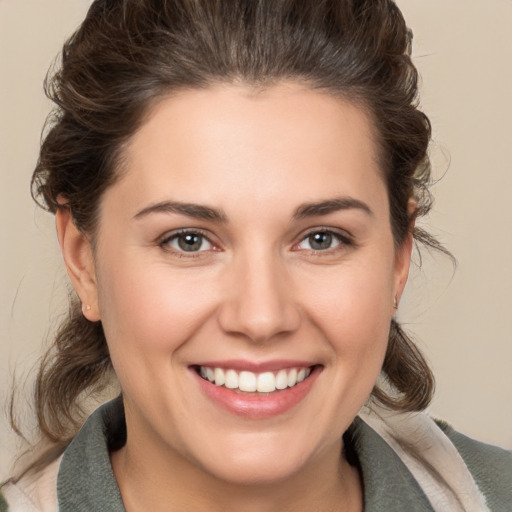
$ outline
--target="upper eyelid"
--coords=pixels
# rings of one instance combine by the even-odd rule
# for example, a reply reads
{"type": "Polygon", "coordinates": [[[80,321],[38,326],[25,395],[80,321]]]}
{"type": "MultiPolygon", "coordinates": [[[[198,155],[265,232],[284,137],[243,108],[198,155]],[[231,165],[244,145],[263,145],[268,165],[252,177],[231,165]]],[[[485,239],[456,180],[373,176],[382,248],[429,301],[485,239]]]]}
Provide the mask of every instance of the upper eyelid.
{"type": "Polygon", "coordinates": [[[301,241],[315,233],[329,233],[339,237],[348,239],[352,241],[354,237],[351,233],[344,229],[324,226],[317,227],[311,228],[305,231],[300,237],[300,241],[301,241]]]}
{"type": "Polygon", "coordinates": [[[211,239],[211,235],[206,231],[202,229],[198,228],[179,228],[179,229],[168,231],[161,235],[157,239],[158,243],[163,243],[176,237],[180,235],[193,234],[198,234],[206,238],[212,243],[215,243],[211,239]]]}

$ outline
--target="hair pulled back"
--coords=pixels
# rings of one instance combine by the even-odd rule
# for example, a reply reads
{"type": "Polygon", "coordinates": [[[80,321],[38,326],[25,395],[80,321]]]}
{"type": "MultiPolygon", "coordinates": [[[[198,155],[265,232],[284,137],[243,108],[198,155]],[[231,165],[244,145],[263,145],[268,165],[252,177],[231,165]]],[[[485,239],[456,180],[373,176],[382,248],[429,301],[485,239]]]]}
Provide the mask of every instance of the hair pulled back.
{"type": "MultiPolygon", "coordinates": [[[[428,119],[417,107],[417,72],[410,59],[412,37],[396,4],[388,0],[95,0],[79,30],[64,44],[61,67],[47,83],[47,93],[57,106],[49,120],[32,184],[34,198],[53,214],[60,208],[69,208],[76,226],[94,242],[99,202],[104,192],[122,173],[123,147],[143,122],[146,114],[160,98],[184,88],[204,88],[217,83],[241,83],[256,87],[268,87],[280,81],[295,81],[357,103],[368,112],[374,123],[381,165],[389,196],[391,221],[395,244],[399,247],[414,225],[408,207],[411,197],[417,201],[419,216],[430,211],[430,164],[426,153],[431,133],[428,119]]],[[[57,332],[56,341],[41,363],[35,392],[38,421],[43,437],[52,441],[54,449],[46,454],[42,463],[56,456],[75,434],[82,420],[81,401],[86,394],[107,386],[113,374],[101,323],[92,324],[82,316],[79,304],[73,304],[70,316],[57,332]]],[[[376,386],[372,397],[392,408],[407,411],[421,410],[429,404],[435,386],[431,371],[417,348],[393,319],[383,373],[391,394],[376,386]]],[[[428,234],[415,228],[415,239],[434,247],[441,248],[428,234]]]]}

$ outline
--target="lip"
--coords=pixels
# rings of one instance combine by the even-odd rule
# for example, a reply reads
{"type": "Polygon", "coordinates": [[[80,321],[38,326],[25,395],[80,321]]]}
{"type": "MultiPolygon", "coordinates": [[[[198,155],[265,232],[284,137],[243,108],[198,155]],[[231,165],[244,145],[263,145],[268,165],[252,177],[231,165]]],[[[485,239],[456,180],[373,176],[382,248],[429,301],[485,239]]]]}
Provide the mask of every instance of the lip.
{"type": "Polygon", "coordinates": [[[283,361],[279,362],[274,361],[269,363],[251,363],[243,362],[243,366],[236,365],[236,361],[230,361],[214,362],[210,361],[200,366],[205,366],[225,368],[230,368],[241,371],[245,370],[254,372],[275,371],[279,369],[295,367],[312,367],[312,371],[308,378],[293,387],[282,390],[277,390],[271,393],[245,393],[235,390],[229,389],[224,386],[218,386],[204,379],[197,373],[195,364],[190,370],[201,390],[214,404],[235,415],[248,419],[262,419],[274,417],[284,413],[300,403],[309,393],[323,367],[319,365],[308,365],[303,362],[288,362],[291,366],[282,366],[283,361]]]}

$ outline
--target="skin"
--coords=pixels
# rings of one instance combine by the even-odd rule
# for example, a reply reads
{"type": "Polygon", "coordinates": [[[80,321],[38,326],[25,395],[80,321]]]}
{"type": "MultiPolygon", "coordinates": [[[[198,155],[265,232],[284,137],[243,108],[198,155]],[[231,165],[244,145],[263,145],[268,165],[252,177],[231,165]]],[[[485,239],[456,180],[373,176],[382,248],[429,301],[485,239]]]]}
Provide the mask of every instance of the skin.
{"type": "Polygon", "coordinates": [[[94,252],[88,239],[76,229],[65,208],[57,216],[58,233],[67,267],[88,319],[103,322],[112,360],[124,394],[128,435],[127,445],[112,455],[112,464],[127,509],[232,511],[335,510],[360,511],[363,507],[360,474],[341,457],[342,435],[369,396],[380,371],[386,349],[394,297],[400,297],[407,279],[412,237],[396,249],[392,235],[387,192],[377,160],[371,121],[363,110],[343,100],[293,84],[281,84],[263,91],[232,85],[185,91],[160,101],[126,147],[123,175],[102,197],[99,226],[94,252]],[[264,419],[248,419],[222,409],[201,391],[189,366],[199,361],[239,359],[257,362],[292,358],[316,363],[321,370],[305,399],[284,413],[264,419]],[[157,203],[177,201],[209,207],[221,213],[224,220],[202,219],[174,211],[146,211],[157,203]],[[328,213],[297,217],[297,210],[305,204],[341,199],[360,202],[328,213]],[[162,242],[184,228],[198,231],[207,237],[197,252],[180,251],[177,238],[162,242]],[[328,249],[312,248],[310,233],[335,232],[328,249]]]}

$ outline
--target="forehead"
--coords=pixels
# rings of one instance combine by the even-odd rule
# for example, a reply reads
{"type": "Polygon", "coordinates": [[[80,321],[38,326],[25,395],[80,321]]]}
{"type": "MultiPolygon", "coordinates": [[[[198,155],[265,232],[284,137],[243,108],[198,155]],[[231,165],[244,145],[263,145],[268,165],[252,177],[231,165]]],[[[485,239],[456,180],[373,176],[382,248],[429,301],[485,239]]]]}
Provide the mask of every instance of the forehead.
{"type": "Polygon", "coordinates": [[[234,195],[244,201],[249,199],[253,202],[278,199],[281,204],[296,194],[299,201],[322,199],[327,195],[382,195],[383,182],[377,160],[377,146],[374,140],[372,122],[363,109],[344,99],[294,84],[283,84],[263,90],[257,90],[243,86],[225,85],[198,90],[186,90],[165,98],[156,104],[141,127],[124,149],[125,171],[120,181],[112,188],[121,187],[140,206],[149,201],[167,200],[169,195],[183,201],[214,203],[223,203],[234,195]]]}

